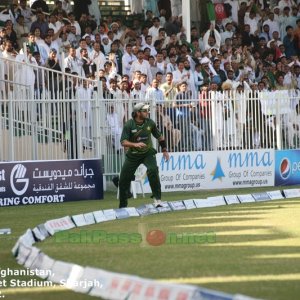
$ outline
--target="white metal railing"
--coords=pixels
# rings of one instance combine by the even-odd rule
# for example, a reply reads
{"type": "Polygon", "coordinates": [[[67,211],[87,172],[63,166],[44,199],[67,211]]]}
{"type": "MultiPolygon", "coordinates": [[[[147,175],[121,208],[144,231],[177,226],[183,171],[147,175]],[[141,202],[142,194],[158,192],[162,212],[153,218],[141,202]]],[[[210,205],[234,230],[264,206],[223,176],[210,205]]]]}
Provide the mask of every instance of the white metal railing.
{"type": "MultiPolygon", "coordinates": [[[[2,142],[0,146],[0,161],[72,159],[81,158],[103,158],[105,175],[119,174],[124,158],[124,151],[119,142],[124,123],[131,117],[133,105],[139,101],[143,101],[143,97],[116,99],[110,94],[103,95],[99,81],[91,81],[62,72],[55,72],[26,62],[18,63],[0,59],[0,75],[1,65],[5,67],[4,76],[0,77],[0,138],[2,142]],[[33,80],[26,79],[26,74],[34,75],[33,80]]],[[[208,151],[230,149],[251,149],[262,148],[291,149],[300,148],[300,122],[299,95],[297,91],[280,91],[263,93],[247,91],[240,93],[232,92],[211,92],[197,96],[160,103],[148,99],[151,105],[150,116],[155,121],[165,137],[169,150],[174,152],[195,151],[208,151]]]]}

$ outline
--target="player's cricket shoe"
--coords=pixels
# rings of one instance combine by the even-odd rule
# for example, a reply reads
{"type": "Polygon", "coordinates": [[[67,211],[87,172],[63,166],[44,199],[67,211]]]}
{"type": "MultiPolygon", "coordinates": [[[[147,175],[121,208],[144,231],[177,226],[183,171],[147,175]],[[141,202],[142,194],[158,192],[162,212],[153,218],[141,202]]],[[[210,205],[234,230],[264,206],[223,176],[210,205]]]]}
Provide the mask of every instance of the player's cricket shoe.
{"type": "Polygon", "coordinates": [[[162,204],[161,200],[154,199],[154,205],[156,208],[163,207],[162,204]]]}

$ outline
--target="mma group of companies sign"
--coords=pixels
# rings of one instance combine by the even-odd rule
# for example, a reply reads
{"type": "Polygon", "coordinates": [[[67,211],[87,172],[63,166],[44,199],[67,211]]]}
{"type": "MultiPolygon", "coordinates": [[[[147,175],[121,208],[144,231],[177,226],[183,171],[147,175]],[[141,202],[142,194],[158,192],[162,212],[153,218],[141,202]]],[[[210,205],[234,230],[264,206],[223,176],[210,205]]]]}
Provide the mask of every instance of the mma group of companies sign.
{"type": "MultiPolygon", "coordinates": [[[[204,189],[213,189],[236,188],[251,187],[274,186],[274,178],[275,152],[271,149],[266,149],[262,150],[253,150],[200,152],[182,152],[170,154],[170,159],[167,163],[161,154],[157,154],[157,161],[162,189],[163,192],[174,191],[188,191],[204,189]]],[[[136,177],[142,181],[145,192],[150,192],[150,188],[146,173],[146,168],[143,166],[137,170],[136,177]]]]}

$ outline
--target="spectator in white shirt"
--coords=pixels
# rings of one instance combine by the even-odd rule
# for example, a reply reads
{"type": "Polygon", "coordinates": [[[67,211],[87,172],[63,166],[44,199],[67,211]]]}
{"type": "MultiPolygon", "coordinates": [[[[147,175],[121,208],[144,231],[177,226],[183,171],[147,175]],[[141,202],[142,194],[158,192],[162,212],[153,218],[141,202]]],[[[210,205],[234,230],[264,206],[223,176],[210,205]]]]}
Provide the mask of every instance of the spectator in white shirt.
{"type": "Polygon", "coordinates": [[[219,32],[215,29],[214,29],[213,25],[211,25],[209,30],[204,34],[203,39],[203,40],[205,51],[209,50],[214,47],[215,48],[219,49],[221,44],[221,37],[219,32]]]}
{"type": "Polygon", "coordinates": [[[69,68],[71,73],[75,72],[80,76],[84,76],[84,71],[82,67],[83,63],[76,55],[76,49],[73,47],[72,46],[69,50],[69,54],[64,60],[64,69],[67,68],[69,68]]]}
{"type": "Polygon", "coordinates": [[[178,66],[177,70],[172,73],[173,75],[173,83],[177,84],[183,81],[187,81],[189,78],[188,72],[189,71],[185,70],[184,61],[182,60],[178,62],[178,66]]]}
{"type": "Polygon", "coordinates": [[[139,50],[137,54],[137,60],[132,63],[130,70],[130,74],[132,74],[136,71],[138,70],[147,75],[148,79],[148,82],[152,82],[152,77],[150,65],[148,61],[144,60],[144,55],[143,50],[139,50]]]}
{"type": "Polygon", "coordinates": [[[123,68],[122,72],[123,76],[125,74],[130,75],[130,70],[133,62],[137,60],[136,56],[132,53],[132,46],[131,44],[127,44],[125,48],[125,51],[122,57],[122,68],[123,68]]]}
{"type": "Polygon", "coordinates": [[[170,41],[170,39],[166,34],[166,32],[164,28],[160,28],[159,31],[158,36],[154,38],[153,39],[153,44],[158,40],[160,40],[162,43],[162,48],[167,48],[168,45],[170,41]]]}
{"type": "Polygon", "coordinates": [[[145,93],[146,93],[147,89],[151,87],[150,86],[148,82],[148,78],[147,74],[142,73],[140,77],[141,87],[141,91],[145,93]]]}
{"type": "Polygon", "coordinates": [[[145,97],[146,100],[153,100],[157,103],[163,103],[165,99],[164,98],[164,94],[162,90],[160,89],[159,88],[159,82],[157,79],[153,79],[151,87],[147,89],[145,97]]]}
{"type": "Polygon", "coordinates": [[[152,37],[153,36],[150,35],[146,36],[145,43],[143,47],[142,48],[143,51],[145,48],[149,48],[150,50],[150,55],[152,56],[156,56],[157,52],[155,48],[152,45],[152,37]]]}
{"type": "Polygon", "coordinates": [[[69,0],[61,0],[62,4],[62,9],[68,14],[72,12],[72,6],[69,0]]]}
{"type": "Polygon", "coordinates": [[[172,72],[171,73],[177,70],[177,64],[176,62],[177,58],[175,54],[170,54],[169,57],[169,63],[167,65],[166,73],[172,72]]]}
{"type": "Polygon", "coordinates": [[[76,35],[82,36],[81,35],[81,28],[79,24],[75,19],[75,17],[73,13],[74,12],[70,12],[68,15],[69,23],[70,21],[71,26],[75,26],[76,30],[76,35]]]}
{"type": "Polygon", "coordinates": [[[280,31],[279,26],[279,22],[275,20],[274,19],[274,12],[270,12],[268,15],[268,19],[263,23],[263,27],[265,25],[269,25],[269,34],[272,38],[272,35],[274,31],[278,31],[278,32],[280,31]]]}
{"type": "Polygon", "coordinates": [[[56,25],[57,20],[57,16],[55,14],[51,14],[49,18],[49,20],[48,27],[54,30],[54,34],[55,34],[59,31],[60,27],[57,23],[56,25]]]}
{"type": "Polygon", "coordinates": [[[100,47],[100,43],[96,42],[93,45],[93,51],[91,53],[90,57],[91,59],[97,67],[97,70],[103,69],[106,61],[106,59],[103,53],[101,52],[100,47]]]}
{"type": "Polygon", "coordinates": [[[253,10],[253,5],[254,1],[251,1],[250,5],[248,6],[247,11],[245,14],[244,20],[244,24],[248,24],[250,27],[250,34],[252,34],[254,35],[257,30],[258,32],[258,24],[260,20],[260,16],[256,14],[253,10]]]}
{"type": "Polygon", "coordinates": [[[118,40],[120,40],[122,36],[122,32],[119,29],[119,24],[117,22],[113,22],[111,25],[111,30],[113,33],[113,41],[118,40]]]}
{"type": "Polygon", "coordinates": [[[158,52],[156,56],[156,65],[159,71],[164,75],[166,74],[167,64],[165,60],[164,59],[162,52],[158,52]]]}
{"type": "Polygon", "coordinates": [[[145,97],[145,91],[144,93],[141,89],[141,82],[139,80],[135,79],[134,81],[133,79],[133,88],[130,93],[130,98],[132,99],[141,100],[139,101],[144,101],[145,97]]]}
{"type": "Polygon", "coordinates": [[[153,26],[149,28],[149,32],[148,34],[152,36],[154,38],[156,38],[159,34],[159,29],[161,28],[160,25],[160,21],[158,17],[154,17],[156,18],[153,18],[152,23],[153,21],[153,26]]]}
{"type": "Polygon", "coordinates": [[[122,131],[122,126],[120,123],[120,119],[119,115],[115,112],[115,108],[114,105],[110,105],[107,114],[106,119],[107,123],[108,133],[107,140],[108,138],[108,144],[113,147],[113,149],[117,151],[117,153],[123,148],[120,143],[120,139],[122,131]]]}

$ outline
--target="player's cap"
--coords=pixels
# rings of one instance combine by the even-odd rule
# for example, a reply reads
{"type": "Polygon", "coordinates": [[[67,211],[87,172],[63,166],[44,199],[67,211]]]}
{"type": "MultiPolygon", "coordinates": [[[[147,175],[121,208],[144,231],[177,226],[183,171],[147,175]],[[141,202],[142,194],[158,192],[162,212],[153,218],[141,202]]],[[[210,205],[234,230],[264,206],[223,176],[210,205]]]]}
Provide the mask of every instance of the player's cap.
{"type": "Polygon", "coordinates": [[[145,110],[149,110],[150,106],[150,105],[143,103],[139,103],[137,104],[133,107],[133,111],[136,112],[142,111],[145,110]]]}

